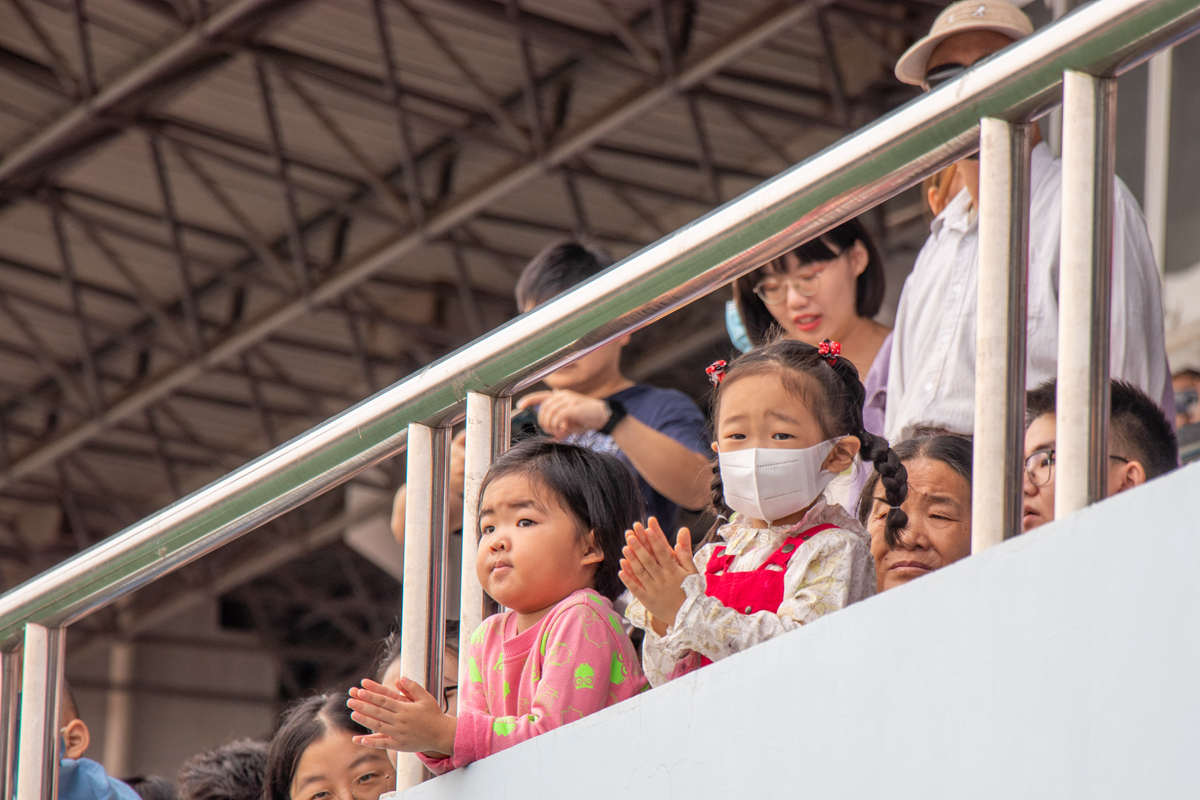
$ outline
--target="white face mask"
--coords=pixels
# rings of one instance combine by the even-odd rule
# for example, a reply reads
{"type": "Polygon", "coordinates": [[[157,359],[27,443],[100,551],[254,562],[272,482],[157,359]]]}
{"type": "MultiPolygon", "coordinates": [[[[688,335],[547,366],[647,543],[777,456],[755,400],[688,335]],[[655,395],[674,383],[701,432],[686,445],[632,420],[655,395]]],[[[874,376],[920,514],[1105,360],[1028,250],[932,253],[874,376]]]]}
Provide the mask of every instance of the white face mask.
{"type": "Polygon", "coordinates": [[[820,468],[840,437],[803,449],[776,449],[754,448],[718,453],[725,504],[743,516],[770,522],[784,518],[801,510],[811,504],[834,478],[835,474],[820,468]]]}

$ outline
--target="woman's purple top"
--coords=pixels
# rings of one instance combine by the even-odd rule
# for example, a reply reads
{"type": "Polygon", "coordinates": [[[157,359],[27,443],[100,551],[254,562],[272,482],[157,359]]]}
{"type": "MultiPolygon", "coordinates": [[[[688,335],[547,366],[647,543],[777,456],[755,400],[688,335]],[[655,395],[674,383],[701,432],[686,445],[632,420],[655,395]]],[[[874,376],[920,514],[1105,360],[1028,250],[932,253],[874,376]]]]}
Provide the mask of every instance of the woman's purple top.
{"type": "MultiPolygon", "coordinates": [[[[878,436],[884,436],[884,426],[890,358],[892,346],[892,332],[885,339],[864,380],[865,397],[863,412],[863,423],[866,431],[878,436]]],[[[873,467],[870,462],[860,462],[856,469],[850,486],[849,497],[850,506],[846,509],[852,516],[856,516],[860,495],[873,467]]]]}

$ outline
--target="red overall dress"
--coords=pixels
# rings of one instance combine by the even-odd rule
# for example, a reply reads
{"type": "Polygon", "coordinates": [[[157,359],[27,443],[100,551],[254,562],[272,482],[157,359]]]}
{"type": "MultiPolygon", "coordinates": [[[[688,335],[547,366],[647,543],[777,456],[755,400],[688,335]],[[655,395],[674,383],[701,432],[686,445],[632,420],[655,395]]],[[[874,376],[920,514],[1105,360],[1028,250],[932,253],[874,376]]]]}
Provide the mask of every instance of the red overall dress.
{"type": "MultiPolygon", "coordinates": [[[[757,569],[744,572],[732,572],[728,570],[735,556],[726,554],[724,545],[717,546],[707,564],[706,575],[706,595],[716,598],[724,605],[741,614],[751,614],[761,611],[776,613],[784,598],[784,577],[790,557],[801,544],[820,532],[838,527],[832,524],[824,524],[813,527],[786,539],[778,549],[757,569]]],[[[701,655],[700,667],[713,662],[708,658],[701,655]]]]}

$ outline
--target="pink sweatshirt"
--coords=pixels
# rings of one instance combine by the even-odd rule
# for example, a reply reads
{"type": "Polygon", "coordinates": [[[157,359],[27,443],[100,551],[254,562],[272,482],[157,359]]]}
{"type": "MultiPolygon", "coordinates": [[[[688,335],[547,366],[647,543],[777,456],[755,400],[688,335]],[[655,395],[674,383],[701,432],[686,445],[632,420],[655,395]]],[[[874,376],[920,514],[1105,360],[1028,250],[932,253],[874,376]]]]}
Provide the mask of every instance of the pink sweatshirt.
{"type": "Polygon", "coordinates": [[[636,652],[609,600],[590,589],[576,591],[552,608],[538,624],[517,635],[515,611],[487,618],[471,637],[468,649],[469,685],[461,692],[453,757],[441,759],[419,756],[434,774],[442,774],[625,700],[649,688],[637,659],[636,652]]]}

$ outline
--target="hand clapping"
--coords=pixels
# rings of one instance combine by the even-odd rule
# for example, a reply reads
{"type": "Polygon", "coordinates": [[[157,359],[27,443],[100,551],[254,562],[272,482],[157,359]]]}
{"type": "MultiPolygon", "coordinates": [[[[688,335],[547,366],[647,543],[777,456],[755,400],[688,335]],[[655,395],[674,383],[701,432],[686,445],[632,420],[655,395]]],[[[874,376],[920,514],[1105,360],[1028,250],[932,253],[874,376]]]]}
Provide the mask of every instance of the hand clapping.
{"type": "Polygon", "coordinates": [[[651,516],[646,527],[637,522],[626,534],[627,545],[624,549],[619,576],[629,590],[653,616],[653,629],[661,636],[674,621],[686,598],[682,583],[687,576],[698,573],[693,562],[688,528],[679,529],[675,549],[671,548],[657,520],[651,516]]]}
{"type": "Polygon", "coordinates": [[[443,712],[437,699],[418,684],[401,677],[392,688],[368,679],[362,681],[362,688],[350,688],[351,699],[346,704],[353,710],[352,719],[375,733],[353,737],[354,743],[369,747],[407,752],[423,752],[433,757],[452,755],[457,720],[443,712]]]}

